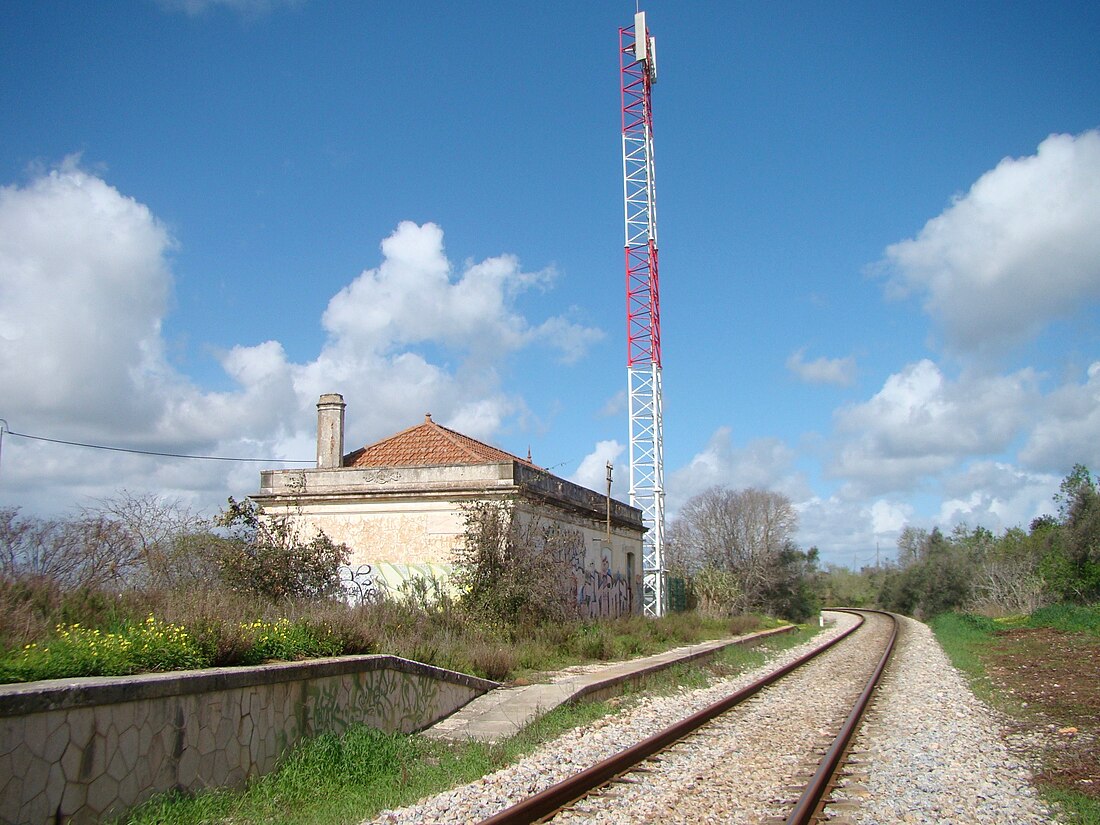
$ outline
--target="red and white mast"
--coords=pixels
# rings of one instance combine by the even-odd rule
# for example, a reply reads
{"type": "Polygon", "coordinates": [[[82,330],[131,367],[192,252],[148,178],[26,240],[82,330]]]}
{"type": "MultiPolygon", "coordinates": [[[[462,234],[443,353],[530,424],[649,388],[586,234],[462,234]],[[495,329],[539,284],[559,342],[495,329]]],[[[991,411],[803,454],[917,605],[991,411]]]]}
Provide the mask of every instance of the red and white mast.
{"type": "Polygon", "coordinates": [[[627,351],[630,433],[630,504],[641,509],[647,530],[643,541],[643,608],[646,615],[663,616],[667,605],[664,577],[664,508],[663,429],[657,228],[655,190],[651,88],[657,77],[654,39],[647,30],[644,11],[636,14],[633,26],[620,29],[623,164],[625,221],[625,257],[627,312],[627,351]]]}

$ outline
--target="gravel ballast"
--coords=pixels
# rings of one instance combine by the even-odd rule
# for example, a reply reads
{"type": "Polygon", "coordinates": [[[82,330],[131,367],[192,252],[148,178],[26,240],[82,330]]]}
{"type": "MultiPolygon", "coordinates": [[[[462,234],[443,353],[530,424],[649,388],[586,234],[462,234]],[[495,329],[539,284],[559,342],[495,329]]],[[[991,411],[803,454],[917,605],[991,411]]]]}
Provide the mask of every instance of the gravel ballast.
{"type": "Polygon", "coordinates": [[[862,751],[859,782],[868,793],[851,818],[858,823],[1010,823],[1017,825],[1058,822],[1030,784],[1031,772],[1024,759],[1006,746],[1002,718],[972,694],[965,680],[950,663],[928,626],[903,616],[899,642],[872,709],[861,728],[855,748],[862,751]]]}
{"type": "MultiPolygon", "coordinates": [[[[1030,786],[1028,767],[1003,744],[998,716],[977,700],[945,657],[926,625],[904,618],[904,626],[894,658],[873,709],[857,740],[860,764],[842,796],[859,803],[836,812],[844,823],[1041,823],[1056,822],[1030,786]]],[[[398,825],[417,823],[474,823],[564,779],[725,696],[850,627],[857,620],[848,614],[828,613],[834,624],[807,643],[772,656],[766,666],[697,690],[682,690],[671,696],[645,696],[620,713],[567,732],[512,765],[476,781],[423,800],[410,807],[384,812],[370,822],[398,825]]],[[[707,822],[760,822],[764,811],[756,805],[738,804],[738,790],[756,786],[780,773],[764,757],[755,768],[730,766],[729,803],[721,815],[712,806],[703,816],[707,822]]],[[[638,821],[696,822],[701,807],[642,811],[648,805],[632,805],[640,815],[638,821]]],[[[698,751],[700,779],[714,763],[715,755],[697,744],[685,750],[698,751]]],[[[589,821],[628,821],[633,818],[601,811],[598,804],[587,810],[589,821]]],[[[634,785],[613,790],[611,796],[628,797],[644,789],[634,785]]],[[[793,705],[806,700],[796,692],[788,701],[793,705]]],[[[791,756],[775,755],[774,761],[790,760],[791,756]]],[[[646,781],[644,773],[631,780],[646,781]]],[[[745,745],[744,730],[737,737],[745,745]]]]}

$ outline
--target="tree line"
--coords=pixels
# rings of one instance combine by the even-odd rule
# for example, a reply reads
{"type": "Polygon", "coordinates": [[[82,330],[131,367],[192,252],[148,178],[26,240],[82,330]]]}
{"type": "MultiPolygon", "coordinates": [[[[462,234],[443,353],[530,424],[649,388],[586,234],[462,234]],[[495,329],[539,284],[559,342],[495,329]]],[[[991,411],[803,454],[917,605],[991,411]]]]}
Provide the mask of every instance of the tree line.
{"type": "Polygon", "coordinates": [[[877,591],[877,600],[884,608],[925,618],[953,609],[968,609],[990,614],[1028,613],[1053,602],[1088,604],[1100,600],[1100,478],[1094,477],[1086,466],[1078,464],[1063,480],[1055,497],[1057,516],[1044,515],[1032,520],[1027,530],[1015,526],[998,536],[984,528],[959,525],[947,536],[938,529],[906,528],[899,537],[896,563],[880,569],[863,571],[877,591]]]}
{"type": "MultiPolygon", "coordinates": [[[[833,566],[821,570],[818,548],[801,549],[793,539],[799,523],[793,503],[783,494],[763,489],[714,487],[689,499],[665,534],[667,576],[684,582],[687,606],[713,618],[763,613],[803,622],[825,605],[875,606],[923,618],[960,607],[990,613],[1026,613],[1053,602],[1091,603],[1100,599],[1100,481],[1082,464],[1063,479],[1056,497],[1057,513],[995,535],[983,527],[956,526],[950,533],[907,526],[899,537],[896,561],[855,571],[833,566]]],[[[338,598],[342,594],[338,568],[348,562],[349,549],[290,516],[266,515],[250,501],[233,501],[213,520],[153,495],[122,493],[68,518],[23,517],[16,508],[0,508],[0,585],[9,588],[42,581],[62,590],[118,591],[137,588],[171,591],[219,588],[267,600],[338,598]]],[[[565,572],[569,538],[529,525],[526,530],[489,506],[468,513],[464,542],[456,551],[458,580],[470,603],[499,618],[564,621],[575,610],[565,572]]]]}
{"type": "Polygon", "coordinates": [[[1100,478],[1094,477],[1086,466],[1078,464],[1063,480],[1054,499],[1058,514],[1036,517],[1026,530],[1017,526],[997,535],[982,526],[957,525],[947,534],[938,528],[905,527],[898,539],[896,561],[852,571],[835,565],[822,570],[817,548],[801,549],[794,541],[798,516],[789,498],[777,492],[754,488],[735,490],[716,486],[689,499],[667,532],[666,563],[670,576],[686,581],[689,605],[714,615],[761,612],[801,621],[814,614],[822,604],[876,607],[923,618],[960,608],[996,615],[1028,613],[1048,604],[1059,602],[1086,604],[1100,600],[1100,478]]]}

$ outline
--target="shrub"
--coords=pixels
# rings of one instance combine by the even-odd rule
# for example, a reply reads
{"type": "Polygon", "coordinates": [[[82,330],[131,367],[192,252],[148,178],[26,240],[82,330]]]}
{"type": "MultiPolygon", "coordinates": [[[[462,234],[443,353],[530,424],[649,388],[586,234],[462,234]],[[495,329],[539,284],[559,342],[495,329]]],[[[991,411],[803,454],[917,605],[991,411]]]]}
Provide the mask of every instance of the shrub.
{"type": "Polygon", "coordinates": [[[741,601],[739,584],[737,575],[733,572],[709,566],[703,568],[693,577],[692,584],[698,600],[698,611],[708,617],[728,617],[734,613],[735,605],[741,601]]]}
{"type": "Polygon", "coordinates": [[[518,666],[518,658],[514,648],[508,646],[483,643],[474,646],[470,651],[472,672],[484,678],[496,681],[501,681],[509,677],[518,666]]]}
{"type": "Polygon", "coordinates": [[[520,626],[553,622],[566,622],[576,619],[578,614],[569,557],[576,554],[578,541],[583,554],[583,538],[579,531],[564,530],[556,526],[545,527],[536,517],[521,521],[511,505],[498,502],[477,502],[464,508],[465,525],[462,545],[455,552],[455,581],[469,610],[490,619],[520,626]]]}
{"type": "Polygon", "coordinates": [[[288,514],[270,515],[250,500],[239,502],[230,497],[227,508],[218,519],[219,523],[230,530],[231,540],[222,548],[219,563],[223,580],[233,589],[272,601],[288,599],[313,599],[339,595],[342,591],[339,576],[339,567],[347,564],[349,552],[345,544],[337,544],[318,529],[310,539],[303,538],[298,522],[288,514]]]}
{"type": "Polygon", "coordinates": [[[241,627],[244,633],[252,636],[252,643],[241,659],[241,664],[256,664],[271,660],[291,660],[303,658],[338,655],[342,650],[339,641],[328,629],[313,627],[304,622],[291,623],[289,619],[283,618],[274,622],[257,621],[241,627]]]}

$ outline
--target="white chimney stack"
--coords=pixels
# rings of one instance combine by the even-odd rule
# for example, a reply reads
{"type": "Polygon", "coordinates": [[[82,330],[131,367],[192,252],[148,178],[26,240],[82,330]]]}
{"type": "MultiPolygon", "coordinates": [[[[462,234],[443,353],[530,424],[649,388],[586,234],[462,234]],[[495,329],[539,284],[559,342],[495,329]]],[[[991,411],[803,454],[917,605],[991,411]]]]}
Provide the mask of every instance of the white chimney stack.
{"type": "Polygon", "coordinates": [[[338,468],[342,466],[344,446],[344,416],[346,405],[340,393],[321,394],[318,404],[317,453],[317,468],[322,469],[338,468]]]}

